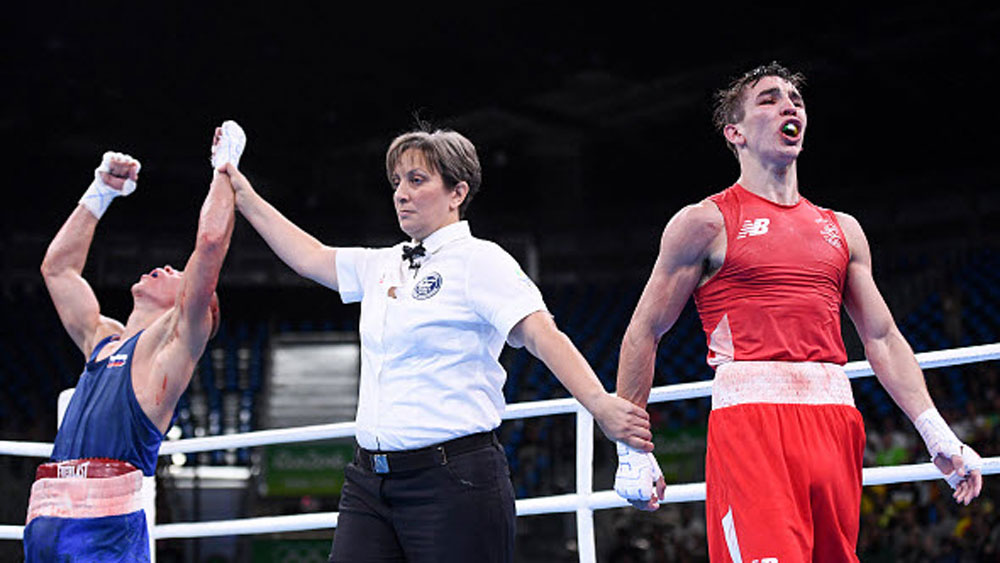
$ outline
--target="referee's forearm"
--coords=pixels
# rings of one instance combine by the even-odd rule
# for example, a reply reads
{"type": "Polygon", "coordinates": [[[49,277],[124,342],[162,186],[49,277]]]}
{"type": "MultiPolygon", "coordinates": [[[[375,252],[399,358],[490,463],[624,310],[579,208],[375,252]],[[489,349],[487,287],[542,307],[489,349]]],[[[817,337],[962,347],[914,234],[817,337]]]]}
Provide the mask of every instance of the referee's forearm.
{"type": "Polygon", "coordinates": [[[246,192],[237,195],[237,205],[240,211],[277,256],[287,265],[300,275],[312,279],[321,268],[313,257],[323,252],[325,245],[286,217],[276,208],[255,192],[246,192]]]}
{"type": "Polygon", "coordinates": [[[561,330],[547,330],[532,341],[529,350],[544,363],[570,393],[586,408],[592,411],[597,401],[607,393],[589,364],[572,342],[561,330]]]}

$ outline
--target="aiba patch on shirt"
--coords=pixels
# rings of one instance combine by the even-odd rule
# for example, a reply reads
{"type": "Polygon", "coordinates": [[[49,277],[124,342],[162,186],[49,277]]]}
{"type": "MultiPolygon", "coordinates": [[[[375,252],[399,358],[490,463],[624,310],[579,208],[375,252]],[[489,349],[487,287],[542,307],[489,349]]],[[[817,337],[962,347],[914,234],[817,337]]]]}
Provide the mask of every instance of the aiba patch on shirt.
{"type": "Polygon", "coordinates": [[[441,287],[443,282],[442,276],[436,272],[432,272],[420,280],[414,287],[412,293],[412,297],[417,300],[425,300],[430,298],[437,294],[441,287]]]}

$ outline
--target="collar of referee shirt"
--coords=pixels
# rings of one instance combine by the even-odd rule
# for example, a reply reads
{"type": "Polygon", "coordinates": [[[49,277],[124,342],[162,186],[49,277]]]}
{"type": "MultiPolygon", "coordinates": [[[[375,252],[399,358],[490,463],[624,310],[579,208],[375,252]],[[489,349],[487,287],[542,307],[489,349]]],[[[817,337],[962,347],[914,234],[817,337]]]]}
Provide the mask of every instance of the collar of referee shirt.
{"type": "MultiPolygon", "coordinates": [[[[422,241],[411,241],[410,245],[405,245],[404,248],[414,245],[413,251],[422,246],[425,251],[425,256],[433,255],[445,245],[451,242],[467,238],[471,238],[471,231],[467,221],[463,220],[448,225],[439,229],[427,237],[422,241]]],[[[408,259],[404,253],[403,259],[408,259]]]]}

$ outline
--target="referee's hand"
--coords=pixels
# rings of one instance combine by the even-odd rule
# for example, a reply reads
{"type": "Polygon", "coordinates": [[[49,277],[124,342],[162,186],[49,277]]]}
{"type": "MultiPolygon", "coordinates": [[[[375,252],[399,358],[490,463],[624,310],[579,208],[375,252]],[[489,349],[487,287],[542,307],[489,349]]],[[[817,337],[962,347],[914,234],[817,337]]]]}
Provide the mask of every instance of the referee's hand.
{"type": "Polygon", "coordinates": [[[611,440],[617,442],[622,442],[639,451],[648,452],[653,450],[652,436],[648,412],[642,408],[629,401],[613,395],[604,394],[598,403],[592,411],[596,421],[604,434],[611,440]]]}

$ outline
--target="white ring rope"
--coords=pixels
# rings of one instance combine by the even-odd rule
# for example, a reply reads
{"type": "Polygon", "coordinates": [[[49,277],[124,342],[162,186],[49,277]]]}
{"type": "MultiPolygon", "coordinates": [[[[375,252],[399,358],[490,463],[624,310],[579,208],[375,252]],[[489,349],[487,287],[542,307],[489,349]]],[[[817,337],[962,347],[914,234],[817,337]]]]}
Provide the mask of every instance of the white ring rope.
{"type": "MultiPolygon", "coordinates": [[[[170,455],[174,453],[190,453],[285,443],[305,442],[354,436],[354,422],[346,422],[248,432],[244,433],[185,439],[163,442],[159,455],[170,455]]],[[[1000,343],[990,344],[916,354],[917,361],[923,369],[928,369],[1000,359],[1000,343]]],[[[577,412],[579,404],[575,399],[565,398],[512,404],[507,406],[502,419],[508,420],[577,412]]],[[[712,380],[707,380],[652,388],[648,403],[653,403],[711,396],[712,380]]],[[[0,441],[0,455],[13,455],[31,457],[50,457],[52,448],[52,443],[13,441],[0,441]]],[[[867,361],[856,361],[844,365],[845,372],[851,379],[874,375],[867,361]]]]}
{"type": "MultiPolygon", "coordinates": [[[[159,539],[284,532],[335,528],[338,511],[303,515],[240,519],[225,521],[165,524],[157,525],[155,535],[159,539]]],[[[581,508],[596,510],[627,507],[628,503],[612,490],[593,492],[586,497],[574,493],[516,500],[517,515],[522,516],[576,512],[581,508]]],[[[931,462],[893,467],[871,467],[863,469],[863,486],[918,481],[930,481],[943,478],[940,472],[931,462]]],[[[662,503],[705,501],[705,482],[667,486],[662,503]]],[[[1000,474],[1000,457],[983,458],[983,475],[1000,474]]]]}
{"type": "MultiPolygon", "coordinates": [[[[503,417],[507,420],[570,413],[577,413],[577,493],[516,500],[518,516],[575,512],[578,516],[578,540],[581,561],[594,561],[593,510],[624,507],[629,505],[613,491],[592,492],[593,439],[593,419],[573,398],[509,404],[503,417]]],[[[319,513],[156,525],[153,534],[155,539],[206,537],[313,530],[336,528],[338,512],[319,513]]],[[[354,436],[355,423],[347,422],[178,440],[163,443],[160,454],[189,453],[274,444],[312,441],[354,436]]],[[[916,355],[921,368],[928,369],[1000,359],[1000,343],[921,353],[916,355]]],[[[871,485],[940,479],[942,475],[932,463],[922,463],[904,466],[863,468],[863,484],[871,485]]],[[[710,396],[712,382],[708,380],[653,388],[648,403],[706,397],[710,396]]],[[[0,441],[0,454],[30,457],[49,457],[53,444],[34,442],[0,441]]],[[[705,483],[690,483],[667,486],[664,503],[703,501],[705,497],[705,483]]],[[[845,370],[850,378],[856,378],[874,375],[867,361],[846,363],[845,370]]],[[[0,539],[22,539],[23,526],[0,525],[0,539]]],[[[1000,473],[1000,456],[983,459],[983,475],[1000,473]]]]}

